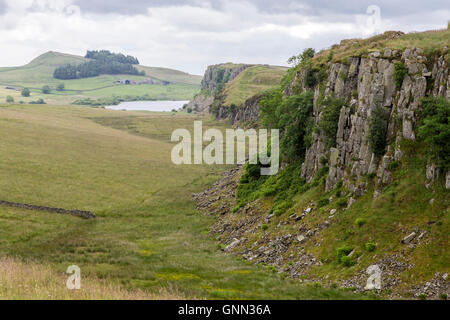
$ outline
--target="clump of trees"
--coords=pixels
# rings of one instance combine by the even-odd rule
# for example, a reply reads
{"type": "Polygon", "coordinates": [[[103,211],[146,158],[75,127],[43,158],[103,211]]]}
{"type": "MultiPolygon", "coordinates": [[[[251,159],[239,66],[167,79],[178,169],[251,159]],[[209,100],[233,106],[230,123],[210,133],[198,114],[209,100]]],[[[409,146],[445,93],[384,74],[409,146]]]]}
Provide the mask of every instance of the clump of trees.
{"type": "Polygon", "coordinates": [[[85,58],[91,59],[91,60],[78,65],[73,65],[69,64],[56,68],[53,74],[54,78],[63,80],[70,79],[74,79],[92,77],[98,76],[102,74],[118,74],[141,75],[145,75],[145,71],[139,71],[133,64],[139,64],[138,58],[121,54],[116,54],[106,50],[102,50],[100,51],[87,51],[85,58]]]}
{"type": "Polygon", "coordinates": [[[45,104],[47,103],[43,100],[45,99],[40,98],[35,101],[32,101],[28,103],[30,104],[45,104]]]}
{"type": "Polygon", "coordinates": [[[14,99],[12,96],[8,95],[6,98],[6,102],[10,104],[14,103],[15,100],[14,99]]]}

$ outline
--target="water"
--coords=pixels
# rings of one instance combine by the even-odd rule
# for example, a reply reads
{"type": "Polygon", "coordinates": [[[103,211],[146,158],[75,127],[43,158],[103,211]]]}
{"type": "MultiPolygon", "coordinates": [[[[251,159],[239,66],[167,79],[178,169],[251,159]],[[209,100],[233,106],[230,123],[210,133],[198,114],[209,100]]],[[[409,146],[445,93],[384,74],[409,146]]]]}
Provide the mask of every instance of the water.
{"type": "Polygon", "coordinates": [[[118,105],[109,106],[105,106],[105,108],[113,110],[142,111],[168,112],[172,111],[173,109],[177,110],[183,107],[183,105],[188,103],[190,101],[175,101],[159,100],[154,101],[139,101],[123,102],[118,105]]]}

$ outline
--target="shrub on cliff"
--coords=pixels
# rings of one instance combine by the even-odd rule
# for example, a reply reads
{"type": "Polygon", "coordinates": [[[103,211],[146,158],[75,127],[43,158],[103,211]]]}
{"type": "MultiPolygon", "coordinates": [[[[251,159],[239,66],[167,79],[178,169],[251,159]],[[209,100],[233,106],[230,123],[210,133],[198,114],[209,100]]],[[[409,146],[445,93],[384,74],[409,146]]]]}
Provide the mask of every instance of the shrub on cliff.
{"type": "Polygon", "coordinates": [[[424,140],[431,149],[431,153],[434,158],[434,160],[439,167],[445,170],[450,169],[450,128],[449,124],[450,112],[450,102],[446,99],[442,97],[438,98],[432,97],[427,97],[422,100],[423,107],[421,111],[422,123],[418,130],[418,134],[419,138],[424,140]]]}
{"type": "Polygon", "coordinates": [[[319,127],[325,135],[325,141],[328,147],[336,147],[336,137],[338,129],[338,125],[340,113],[341,108],[346,104],[343,99],[332,97],[326,97],[322,103],[322,112],[319,127]]]}
{"type": "Polygon", "coordinates": [[[403,80],[408,71],[406,67],[403,63],[399,62],[394,64],[394,78],[397,89],[399,89],[401,86],[403,82],[403,80]]]}
{"type": "Polygon", "coordinates": [[[277,117],[279,117],[278,126],[281,130],[282,137],[281,138],[280,144],[282,156],[284,156],[286,161],[290,161],[291,162],[304,157],[306,150],[305,139],[312,129],[312,120],[313,102],[314,94],[309,91],[304,92],[304,93],[286,98],[276,110],[277,117]]]}
{"type": "Polygon", "coordinates": [[[370,151],[377,156],[381,156],[385,153],[386,145],[387,125],[388,125],[386,117],[386,113],[382,107],[377,106],[372,112],[369,122],[369,130],[368,139],[370,151]]]}
{"type": "Polygon", "coordinates": [[[279,88],[266,92],[265,96],[261,100],[261,117],[265,126],[269,128],[275,128],[280,129],[281,136],[280,147],[282,155],[286,161],[291,162],[304,157],[306,150],[306,144],[307,136],[311,134],[313,125],[312,119],[313,103],[314,96],[313,92],[307,91],[300,94],[291,96],[283,99],[282,90],[279,88]]]}

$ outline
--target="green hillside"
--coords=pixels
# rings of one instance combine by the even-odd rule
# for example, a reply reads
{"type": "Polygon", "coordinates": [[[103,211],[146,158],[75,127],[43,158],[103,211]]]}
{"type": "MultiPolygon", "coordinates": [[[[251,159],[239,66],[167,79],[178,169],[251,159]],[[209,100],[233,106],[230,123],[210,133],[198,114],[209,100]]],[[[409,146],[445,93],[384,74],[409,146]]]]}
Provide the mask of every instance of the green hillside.
{"type": "MultiPolygon", "coordinates": [[[[112,285],[119,284],[122,288],[143,290],[152,293],[160,293],[163,288],[172,289],[188,298],[243,299],[303,299],[358,298],[362,296],[339,290],[302,285],[260,266],[253,266],[234,257],[225,255],[208,235],[209,228],[215,221],[214,217],[201,214],[196,210],[192,195],[205,189],[221,176],[226,167],[215,165],[178,166],[172,163],[170,135],[177,128],[186,128],[193,132],[193,122],[198,116],[184,114],[124,112],[90,108],[51,106],[0,106],[0,135],[9,139],[0,139],[0,153],[8,156],[0,157],[0,199],[51,206],[92,210],[97,215],[97,219],[85,220],[76,217],[0,206],[0,257],[13,256],[31,266],[47,265],[61,277],[69,265],[76,264],[81,268],[83,276],[83,291],[90,278],[101,279],[112,285]]],[[[44,297],[33,288],[48,287],[45,276],[28,286],[16,287],[5,293],[5,284],[0,285],[0,297],[25,297],[55,299],[61,295],[44,297]]],[[[20,273],[20,269],[10,271],[11,278],[30,283],[30,274],[20,273]]],[[[224,125],[203,117],[204,127],[225,130],[224,125]]]]}
{"type": "Polygon", "coordinates": [[[280,83],[281,78],[285,75],[287,68],[267,65],[255,65],[246,69],[234,79],[228,83],[226,85],[224,89],[225,101],[225,105],[232,105],[230,104],[240,105],[246,101],[249,98],[268,89],[272,88],[280,83]]]}
{"type": "Polygon", "coordinates": [[[4,101],[7,95],[12,95],[17,102],[22,101],[26,103],[37,99],[42,98],[48,103],[67,104],[77,99],[86,98],[98,99],[114,96],[137,96],[148,95],[155,99],[162,99],[189,100],[199,89],[201,77],[176,70],[156,67],[138,66],[137,69],[146,71],[146,76],[114,75],[103,75],[96,77],[71,80],[59,80],[53,78],[53,72],[56,67],[67,64],[78,64],[88,60],[79,56],[50,51],[36,58],[26,65],[19,67],[0,68],[0,101],[4,101]],[[117,85],[116,81],[124,78],[138,81],[146,78],[150,78],[156,81],[167,81],[171,83],[167,86],[146,84],[138,85],[117,85]],[[4,88],[8,85],[21,89],[27,86],[31,91],[31,97],[21,97],[20,91],[8,90],[4,88]],[[47,84],[52,90],[51,94],[42,94],[41,87],[47,84]],[[60,92],[55,89],[62,82],[65,86],[65,90],[60,92]]]}

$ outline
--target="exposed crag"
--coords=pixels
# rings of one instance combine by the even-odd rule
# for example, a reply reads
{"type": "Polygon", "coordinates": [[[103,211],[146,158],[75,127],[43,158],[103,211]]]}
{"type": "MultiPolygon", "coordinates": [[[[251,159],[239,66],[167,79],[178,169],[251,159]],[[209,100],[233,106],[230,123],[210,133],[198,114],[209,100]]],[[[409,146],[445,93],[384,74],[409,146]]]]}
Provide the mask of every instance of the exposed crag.
{"type": "Polygon", "coordinates": [[[196,112],[204,113],[208,112],[215,99],[215,96],[221,92],[225,84],[236,78],[242,71],[251,66],[247,64],[238,64],[226,63],[224,64],[220,64],[208,66],[201,83],[201,92],[194,97],[188,104],[186,107],[196,112]]]}
{"type": "Polygon", "coordinates": [[[316,54],[306,51],[298,57],[299,64],[288,71],[279,88],[255,95],[238,108],[221,103],[214,110],[215,116],[240,126],[279,126],[281,133],[282,170],[277,176],[261,177],[254,166],[235,167],[210,189],[194,196],[200,209],[219,217],[211,232],[220,241],[224,251],[240,255],[248,261],[267,265],[271,269],[304,282],[319,282],[323,285],[344,287],[357,291],[373,290],[387,298],[408,297],[446,299],[450,289],[448,278],[450,259],[448,252],[450,171],[447,144],[449,107],[450,89],[448,29],[418,34],[390,32],[367,39],[344,40],[340,44],[316,54]],[[435,140],[426,140],[434,133],[435,140]]]}
{"type": "MultiPolygon", "coordinates": [[[[326,165],[320,160],[325,157],[329,160],[330,173],[327,179],[327,190],[333,189],[338,181],[345,177],[360,176],[375,173],[379,183],[388,184],[391,180],[389,166],[394,161],[399,161],[403,155],[399,144],[402,139],[415,140],[415,125],[417,121],[417,111],[421,105],[421,101],[427,92],[434,96],[444,96],[450,98],[448,65],[443,56],[438,56],[432,61],[428,61],[420,48],[414,48],[403,51],[387,49],[381,52],[377,51],[372,53],[367,57],[351,57],[348,64],[336,63],[331,65],[325,91],[325,96],[334,95],[343,99],[348,102],[348,106],[341,109],[338,125],[336,148],[326,148],[323,136],[319,133],[313,133],[313,144],[307,151],[306,156],[302,169],[302,174],[308,181],[312,180],[320,168],[326,165]],[[388,115],[387,146],[387,151],[384,156],[379,157],[370,151],[368,143],[369,121],[372,112],[378,106],[383,107],[388,115]],[[394,77],[394,66],[397,62],[406,65],[407,71],[400,87],[396,88],[394,77]],[[433,66],[429,71],[427,65],[433,66]]],[[[366,185],[360,181],[352,182],[346,179],[350,189],[360,195],[366,190],[366,185]]],[[[316,124],[320,121],[320,109],[317,103],[320,94],[317,86],[314,114],[316,124]]]]}

